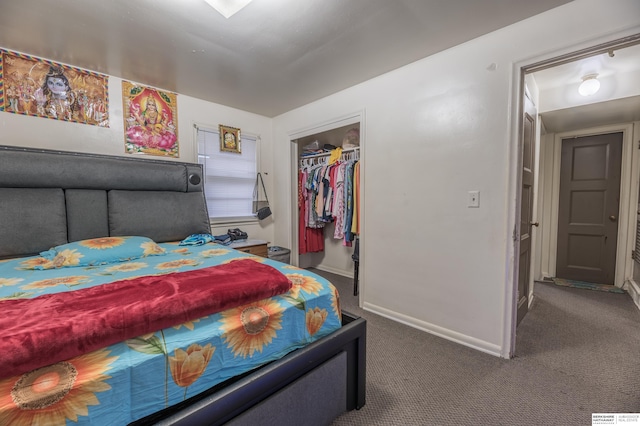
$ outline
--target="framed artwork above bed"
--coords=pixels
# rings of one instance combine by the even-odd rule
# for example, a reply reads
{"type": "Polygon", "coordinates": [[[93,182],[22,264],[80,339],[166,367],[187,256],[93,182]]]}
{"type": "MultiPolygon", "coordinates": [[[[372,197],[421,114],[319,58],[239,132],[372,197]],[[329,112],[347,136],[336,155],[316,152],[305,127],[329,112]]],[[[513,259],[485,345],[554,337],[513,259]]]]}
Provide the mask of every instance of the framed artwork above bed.
{"type": "Polygon", "coordinates": [[[106,75],[7,50],[0,49],[0,110],[19,114],[100,126],[109,127],[108,79],[106,75]]]}
{"type": "Polygon", "coordinates": [[[124,127],[125,131],[125,152],[131,154],[143,154],[179,158],[179,148],[177,122],[177,97],[175,93],[167,92],[126,81],[122,81],[124,127]]]}

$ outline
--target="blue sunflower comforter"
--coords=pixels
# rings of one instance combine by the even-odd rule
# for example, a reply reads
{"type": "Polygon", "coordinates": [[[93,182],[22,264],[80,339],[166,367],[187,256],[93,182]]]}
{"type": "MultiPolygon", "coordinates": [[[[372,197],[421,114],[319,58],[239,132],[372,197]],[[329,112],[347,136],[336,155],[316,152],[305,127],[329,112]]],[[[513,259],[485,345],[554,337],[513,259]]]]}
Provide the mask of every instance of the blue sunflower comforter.
{"type": "Polygon", "coordinates": [[[221,245],[181,246],[176,243],[159,244],[162,252],[126,260],[126,256],[100,264],[69,250],[52,253],[50,258],[36,257],[0,261],[0,300],[36,297],[45,294],[72,291],[137,277],[205,268],[247,258],[272,266],[284,274],[294,284],[289,292],[229,309],[152,333],[140,336],[20,375],[0,380],[0,424],[23,425],[43,424],[50,425],[79,424],[106,425],[125,424],[180,402],[230,378],[277,359],[338,329],[341,324],[338,292],[327,280],[308,271],[268,259],[247,254],[221,245]]]}

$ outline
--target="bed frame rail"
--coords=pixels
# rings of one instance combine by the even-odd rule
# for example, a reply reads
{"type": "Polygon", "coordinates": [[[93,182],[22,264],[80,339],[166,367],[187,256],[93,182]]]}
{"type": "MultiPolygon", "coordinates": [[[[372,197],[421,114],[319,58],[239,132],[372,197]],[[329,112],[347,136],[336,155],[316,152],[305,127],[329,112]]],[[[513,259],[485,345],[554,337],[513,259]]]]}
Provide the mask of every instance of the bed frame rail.
{"type": "Polygon", "coordinates": [[[359,409],[365,405],[366,379],[366,320],[343,311],[343,327],[322,339],[289,354],[246,375],[230,384],[224,383],[221,389],[174,413],[159,413],[131,424],[140,425],[146,424],[191,426],[200,425],[221,425],[252,408],[291,385],[296,381],[342,353],[346,354],[346,410],[359,409]]]}

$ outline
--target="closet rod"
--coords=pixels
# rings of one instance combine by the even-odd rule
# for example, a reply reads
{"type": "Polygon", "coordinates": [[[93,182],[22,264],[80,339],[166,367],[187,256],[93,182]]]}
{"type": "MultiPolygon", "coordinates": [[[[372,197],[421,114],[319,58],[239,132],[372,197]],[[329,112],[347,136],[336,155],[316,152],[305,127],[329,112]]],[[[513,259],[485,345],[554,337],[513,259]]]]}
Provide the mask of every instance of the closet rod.
{"type": "MultiPolygon", "coordinates": [[[[300,158],[301,160],[306,159],[310,159],[319,158],[332,155],[330,150],[329,152],[327,152],[305,156],[301,156],[300,158]]],[[[353,148],[343,149],[342,152],[343,154],[346,153],[358,151],[361,147],[355,147],[353,148]]]]}

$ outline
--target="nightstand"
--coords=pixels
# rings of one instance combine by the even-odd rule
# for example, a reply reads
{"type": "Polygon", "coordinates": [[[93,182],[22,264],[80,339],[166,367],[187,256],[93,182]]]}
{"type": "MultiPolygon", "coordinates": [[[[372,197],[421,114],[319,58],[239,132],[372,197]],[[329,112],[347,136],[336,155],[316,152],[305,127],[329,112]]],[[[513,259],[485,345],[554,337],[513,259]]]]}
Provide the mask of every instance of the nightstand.
{"type": "Polygon", "coordinates": [[[237,250],[255,255],[264,257],[268,257],[268,242],[263,240],[253,239],[246,239],[248,240],[233,242],[227,246],[237,250]]]}

